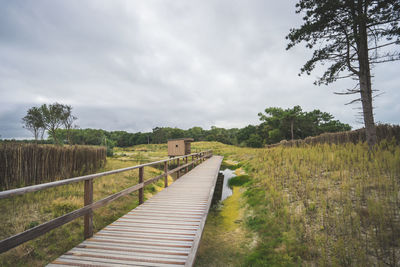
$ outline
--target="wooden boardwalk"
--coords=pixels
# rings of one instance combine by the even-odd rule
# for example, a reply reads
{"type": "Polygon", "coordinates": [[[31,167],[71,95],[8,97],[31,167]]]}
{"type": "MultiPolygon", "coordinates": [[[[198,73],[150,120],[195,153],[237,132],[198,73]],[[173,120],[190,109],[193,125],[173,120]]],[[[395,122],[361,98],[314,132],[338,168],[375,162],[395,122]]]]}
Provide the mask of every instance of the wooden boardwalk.
{"type": "Polygon", "coordinates": [[[194,262],[212,198],[217,177],[222,160],[222,156],[213,156],[180,178],[170,186],[157,194],[143,204],[137,207],[130,212],[69,251],[48,265],[56,267],[65,266],[192,266],[194,262]]]}

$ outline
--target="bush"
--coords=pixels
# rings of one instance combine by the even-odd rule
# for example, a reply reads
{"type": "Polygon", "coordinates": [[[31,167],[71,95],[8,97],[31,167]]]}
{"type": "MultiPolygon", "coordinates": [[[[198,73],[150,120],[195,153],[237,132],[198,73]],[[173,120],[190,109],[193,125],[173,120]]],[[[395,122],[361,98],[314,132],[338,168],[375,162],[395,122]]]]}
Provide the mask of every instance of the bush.
{"type": "Polygon", "coordinates": [[[250,177],[247,175],[239,175],[241,176],[236,176],[228,180],[228,185],[231,189],[234,186],[241,186],[250,181],[250,177]]]}

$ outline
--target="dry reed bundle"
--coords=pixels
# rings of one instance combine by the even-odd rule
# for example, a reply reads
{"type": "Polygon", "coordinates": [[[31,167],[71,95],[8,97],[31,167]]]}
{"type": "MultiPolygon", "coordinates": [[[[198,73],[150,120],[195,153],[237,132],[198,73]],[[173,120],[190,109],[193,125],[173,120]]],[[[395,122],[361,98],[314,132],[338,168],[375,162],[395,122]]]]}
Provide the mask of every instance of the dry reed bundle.
{"type": "MultiPolygon", "coordinates": [[[[333,133],[324,133],[320,135],[313,137],[308,137],[304,139],[285,141],[287,140],[283,140],[279,143],[265,146],[268,148],[276,147],[282,145],[286,147],[292,147],[296,146],[298,147],[305,144],[313,145],[326,143],[331,144],[337,144],[352,143],[356,144],[360,142],[365,142],[365,128],[355,130],[343,132],[333,133]]],[[[386,139],[390,141],[394,138],[399,145],[400,141],[400,125],[392,125],[382,124],[376,126],[377,136],[378,142],[386,139]]]]}
{"type": "Polygon", "coordinates": [[[54,181],[94,172],[104,165],[106,158],[106,147],[82,146],[64,146],[44,145],[30,144],[8,143],[6,144],[0,144],[0,190],[6,190],[18,187],[54,181]]]}

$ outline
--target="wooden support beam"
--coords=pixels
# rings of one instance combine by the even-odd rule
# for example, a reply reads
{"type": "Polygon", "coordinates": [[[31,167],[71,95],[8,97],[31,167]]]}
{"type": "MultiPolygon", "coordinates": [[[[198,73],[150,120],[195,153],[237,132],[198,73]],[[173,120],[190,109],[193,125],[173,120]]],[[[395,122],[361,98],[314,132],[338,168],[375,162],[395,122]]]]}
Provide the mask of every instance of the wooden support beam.
{"type": "MultiPolygon", "coordinates": [[[[89,238],[93,236],[93,211],[91,208],[88,213],[84,215],[84,237],[85,239],[89,238]]],[[[85,180],[84,185],[84,207],[93,203],[93,179],[88,179],[90,180],[85,180]]]]}
{"type": "MultiPolygon", "coordinates": [[[[140,167],[139,170],[139,184],[143,183],[144,181],[144,167],[140,167]]],[[[141,188],[139,190],[139,205],[143,204],[144,200],[144,190],[145,189],[141,188]]]]}
{"type": "Polygon", "coordinates": [[[168,162],[164,162],[164,171],[165,175],[164,180],[164,184],[165,188],[168,187],[168,162]]]}
{"type": "MultiPolygon", "coordinates": [[[[177,168],[179,168],[180,164],[180,160],[178,157],[177,162],[177,168]]],[[[177,180],[180,176],[180,170],[178,170],[177,173],[177,180]]]]}

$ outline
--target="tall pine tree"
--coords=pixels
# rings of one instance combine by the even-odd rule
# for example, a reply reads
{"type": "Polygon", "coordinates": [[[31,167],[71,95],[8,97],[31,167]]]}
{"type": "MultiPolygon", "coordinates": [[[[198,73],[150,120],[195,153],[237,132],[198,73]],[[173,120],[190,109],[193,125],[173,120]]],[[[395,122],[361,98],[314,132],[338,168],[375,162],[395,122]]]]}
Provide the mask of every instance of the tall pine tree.
{"type": "Polygon", "coordinates": [[[315,83],[319,85],[331,83],[342,78],[355,78],[358,82],[357,86],[341,94],[360,94],[360,98],[351,102],[361,101],[367,141],[371,148],[377,141],[373,110],[373,92],[371,80],[371,68],[376,64],[400,59],[399,50],[393,50],[393,46],[400,44],[400,30],[399,26],[400,16],[400,0],[300,0],[296,5],[296,12],[304,15],[302,25],[298,28],[292,29],[286,38],[290,41],[287,47],[289,49],[302,42],[306,42],[306,47],[314,50],[312,57],[305,63],[300,72],[310,74],[315,67],[317,63],[332,63],[315,83]]]}

